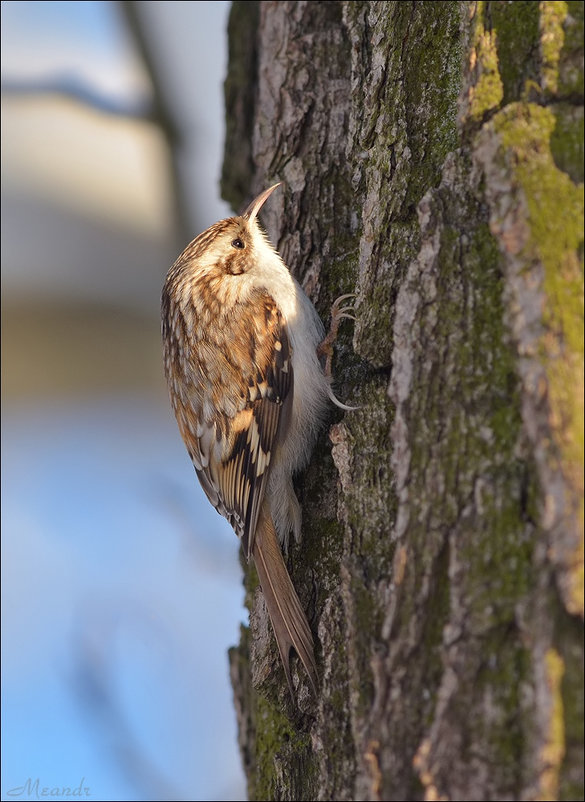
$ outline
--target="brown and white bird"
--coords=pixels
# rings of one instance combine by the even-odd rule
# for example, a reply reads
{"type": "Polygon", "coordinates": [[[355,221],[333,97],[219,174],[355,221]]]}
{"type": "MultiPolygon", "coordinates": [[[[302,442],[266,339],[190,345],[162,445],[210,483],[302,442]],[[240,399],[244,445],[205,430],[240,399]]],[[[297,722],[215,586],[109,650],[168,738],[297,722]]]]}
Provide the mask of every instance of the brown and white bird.
{"type": "MultiPolygon", "coordinates": [[[[292,485],[292,475],[307,464],[329,399],[337,403],[317,353],[330,348],[330,338],[323,340],[324,329],[314,307],[256,221],[259,210],[279,183],[260,194],[242,215],[217,222],[190,243],[168,272],[162,295],[162,324],[165,372],[178,425],[201,484],[211,503],[230,523],[241,540],[248,561],[253,556],[291,692],[290,649],[297,651],[316,693],[317,673],[311,630],[284,563],[278,539],[286,551],[291,530],[298,541],[301,527],[301,511],[292,485]]],[[[337,302],[334,326],[352,307],[341,308],[337,302]]]]}

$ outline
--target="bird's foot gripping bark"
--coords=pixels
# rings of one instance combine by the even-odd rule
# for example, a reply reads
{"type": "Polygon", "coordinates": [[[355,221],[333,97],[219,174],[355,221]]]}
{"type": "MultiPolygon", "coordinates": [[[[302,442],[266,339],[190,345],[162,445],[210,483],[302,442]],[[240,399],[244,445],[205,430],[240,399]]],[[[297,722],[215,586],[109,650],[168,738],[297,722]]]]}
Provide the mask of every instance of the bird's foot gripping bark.
{"type": "Polygon", "coordinates": [[[331,367],[333,352],[333,346],[337,338],[340,323],[342,319],[346,318],[356,321],[355,315],[348,314],[355,309],[353,305],[342,306],[343,302],[356,296],[353,292],[338,297],[333,304],[331,310],[331,320],[330,329],[324,340],[317,346],[317,353],[319,357],[325,357],[325,374],[329,379],[331,376],[331,367]]]}
{"type": "MultiPolygon", "coordinates": [[[[343,318],[356,320],[355,316],[350,313],[356,308],[351,304],[343,306],[343,303],[351,298],[356,298],[355,293],[350,293],[339,296],[332,305],[331,312],[331,322],[329,331],[325,338],[317,347],[317,354],[319,358],[325,357],[324,372],[329,380],[332,376],[332,369],[333,346],[337,338],[340,323],[343,318]]],[[[358,409],[358,407],[347,406],[338,400],[330,388],[329,395],[334,404],[340,408],[349,411],[358,409]]]]}

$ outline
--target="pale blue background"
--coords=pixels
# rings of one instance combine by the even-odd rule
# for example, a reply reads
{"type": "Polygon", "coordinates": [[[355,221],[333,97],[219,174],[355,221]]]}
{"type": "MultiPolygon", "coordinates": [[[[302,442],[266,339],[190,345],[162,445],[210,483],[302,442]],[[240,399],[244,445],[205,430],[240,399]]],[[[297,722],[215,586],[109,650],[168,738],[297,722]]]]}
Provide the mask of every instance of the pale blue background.
{"type": "MultiPolygon", "coordinates": [[[[104,388],[23,395],[3,379],[2,450],[2,799],[29,798],[8,793],[38,778],[40,787],[85,786],[93,799],[244,799],[245,787],[240,762],[226,651],[239,640],[239,623],[245,620],[237,539],[200,491],[168,406],[161,370],[151,385],[119,388],[104,380],[104,388]]],[[[157,337],[159,293],[166,268],[176,253],[160,240],[167,262],[144,259],[124,274],[128,256],[112,257],[115,238],[96,236],[86,254],[76,261],[66,247],[80,230],[79,219],[71,217],[56,181],[53,198],[20,184],[3,161],[3,207],[11,224],[3,226],[3,303],[35,291],[36,304],[49,296],[73,307],[79,298],[105,306],[118,304],[121,316],[134,303],[157,337]],[[109,244],[108,259],[100,257],[100,246],[109,244]]],[[[219,198],[218,180],[223,142],[222,83],[225,69],[228,2],[188,3],[142,3],[152,25],[154,45],[166,67],[169,90],[178,92],[186,135],[183,173],[194,234],[229,211],[219,198]]],[[[116,2],[2,2],[2,80],[33,85],[65,74],[79,76],[94,90],[129,105],[149,100],[149,87],[116,78],[116,66],[133,45],[116,2]]],[[[160,352],[148,340],[146,358],[160,364],[160,352]]],[[[19,113],[13,102],[2,116],[19,113]]],[[[42,367],[57,376],[56,365],[42,367]]]]}

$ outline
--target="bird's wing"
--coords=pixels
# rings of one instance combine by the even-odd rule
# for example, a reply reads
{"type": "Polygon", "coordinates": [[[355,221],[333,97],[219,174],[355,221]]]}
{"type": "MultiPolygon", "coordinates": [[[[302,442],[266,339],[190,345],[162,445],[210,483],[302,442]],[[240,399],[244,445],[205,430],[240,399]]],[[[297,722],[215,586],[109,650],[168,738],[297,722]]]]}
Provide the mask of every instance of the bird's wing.
{"type": "Polygon", "coordinates": [[[263,292],[255,302],[249,314],[241,316],[231,342],[232,352],[231,359],[238,365],[240,393],[238,403],[229,397],[218,400],[213,417],[199,422],[196,453],[192,456],[200,482],[210,501],[222,515],[228,519],[242,540],[245,555],[249,558],[253,551],[257,521],[275,449],[287,429],[293,397],[293,374],[290,344],[286,326],[280,311],[272,298],[263,292]],[[261,325],[257,325],[258,315],[262,316],[261,325]]]}

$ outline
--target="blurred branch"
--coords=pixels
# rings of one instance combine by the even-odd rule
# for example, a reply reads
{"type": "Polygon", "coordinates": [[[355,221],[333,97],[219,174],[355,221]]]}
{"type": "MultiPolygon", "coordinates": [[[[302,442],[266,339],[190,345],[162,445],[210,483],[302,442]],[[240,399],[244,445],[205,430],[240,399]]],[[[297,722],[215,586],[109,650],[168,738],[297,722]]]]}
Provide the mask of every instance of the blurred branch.
{"type": "Polygon", "coordinates": [[[77,646],[77,662],[69,679],[80,700],[102,738],[104,743],[115,757],[120,768],[131,782],[144,794],[144,799],[157,800],[180,800],[185,799],[179,788],[155,763],[152,757],[147,755],[139,737],[125,715],[116,689],[115,642],[122,620],[130,627],[149,625],[149,620],[142,610],[125,609],[125,619],[120,617],[120,608],[113,612],[102,605],[86,612],[86,618],[80,618],[75,639],[77,646]]]}
{"type": "Polygon", "coordinates": [[[69,98],[105,114],[126,118],[142,120],[148,122],[156,122],[153,106],[150,99],[144,97],[132,101],[128,99],[121,100],[110,95],[106,95],[75,75],[67,73],[59,73],[41,80],[28,81],[19,79],[3,79],[1,85],[1,91],[3,95],[21,96],[58,95],[69,98]]]}
{"type": "Polygon", "coordinates": [[[160,78],[160,74],[153,54],[152,48],[140,10],[140,2],[124,0],[119,3],[124,18],[148,73],[151,82],[153,94],[152,102],[153,108],[153,117],[163,131],[173,154],[180,143],[180,129],[176,122],[174,113],[166,99],[166,94],[160,78]]]}
{"type": "Polygon", "coordinates": [[[167,102],[167,95],[161,79],[161,71],[154,54],[153,48],[141,10],[141,3],[134,0],[122,0],[119,4],[131,34],[135,42],[151,81],[153,92],[153,108],[154,118],[164,134],[168,144],[171,156],[171,168],[173,187],[173,196],[175,200],[175,219],[181,240],[191,239],[188,206],[182,183],[178,157],[182,142],[181,129],[171,104],[167,102]]]}

